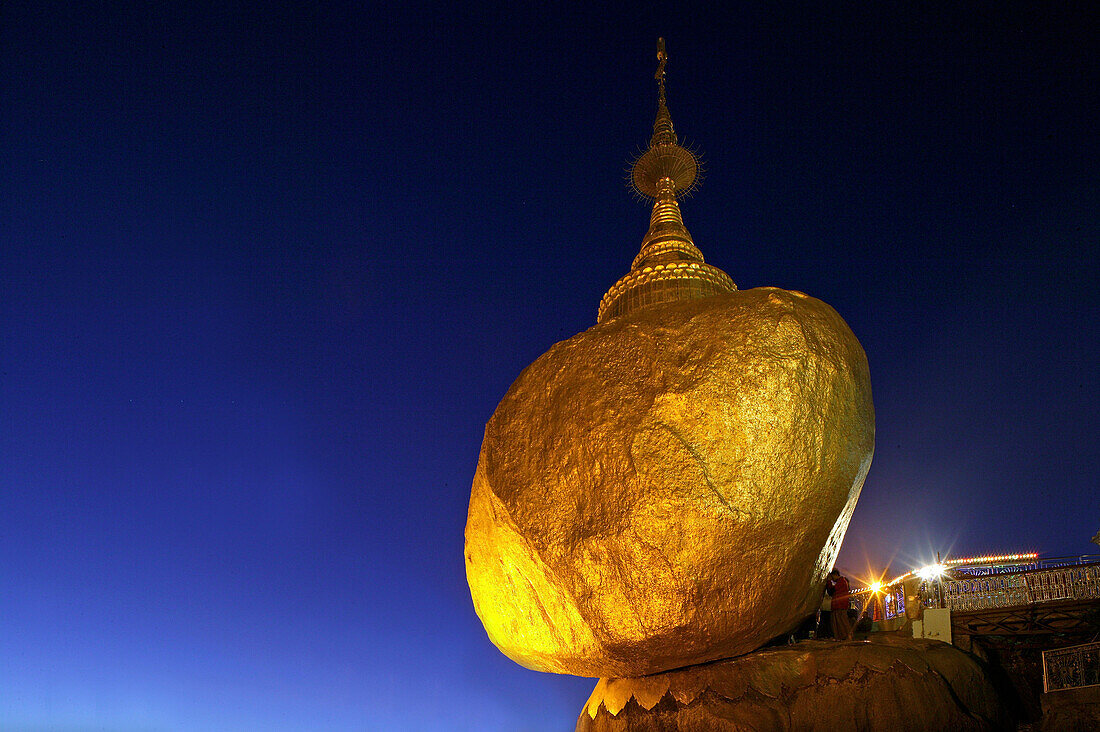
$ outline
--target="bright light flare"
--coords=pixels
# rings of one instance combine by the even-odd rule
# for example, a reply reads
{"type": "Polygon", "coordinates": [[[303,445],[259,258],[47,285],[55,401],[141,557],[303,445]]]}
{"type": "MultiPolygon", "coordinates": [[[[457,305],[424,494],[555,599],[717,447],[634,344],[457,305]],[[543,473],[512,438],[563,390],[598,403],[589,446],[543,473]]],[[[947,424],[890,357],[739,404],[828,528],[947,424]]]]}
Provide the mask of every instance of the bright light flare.
{"type": "Polygon", "coordinates": [[[875,581],[870,584],[869,588],[872,593],[878,593],[882,591],[883,585],[881,581],[875,581]]]}
{"type": "Polygon", "coordinates": [[[923,581],[929,581],[942,578],[942,577],[948,568],[943,564],[933,564],[919,568],[916,573],[923,581]]]}

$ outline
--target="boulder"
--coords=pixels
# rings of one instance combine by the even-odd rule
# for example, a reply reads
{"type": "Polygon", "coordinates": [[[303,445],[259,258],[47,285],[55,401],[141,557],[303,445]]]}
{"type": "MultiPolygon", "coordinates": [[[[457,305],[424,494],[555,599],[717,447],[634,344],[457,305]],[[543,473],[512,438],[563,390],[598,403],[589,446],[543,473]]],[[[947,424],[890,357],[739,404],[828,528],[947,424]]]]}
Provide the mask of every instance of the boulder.
{"type": "Polygon", "coordinates": [[[466,531],[466,570],[475,608],[494,644],[515,661],[531,669],[584,676],[637,676],[746,653],[787,631],[818,607],[825,576],[834,562],[872,458],[875,421],[866,356],[850,329],[831,307],[801,293],[770,287],[648,307],[603,323],[554,346],[521,373],[488,422],[473,484],[466,531]]]}

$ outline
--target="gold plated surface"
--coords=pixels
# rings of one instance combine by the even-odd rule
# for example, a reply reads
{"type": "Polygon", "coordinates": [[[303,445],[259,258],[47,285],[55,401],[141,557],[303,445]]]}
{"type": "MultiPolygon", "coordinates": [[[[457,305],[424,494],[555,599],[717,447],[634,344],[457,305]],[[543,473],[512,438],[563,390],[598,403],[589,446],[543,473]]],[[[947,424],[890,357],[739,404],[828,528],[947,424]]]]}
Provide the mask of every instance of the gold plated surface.
{"type": "Polygon", "coordinates": [[[662,304],[610,320],[558,344],[527,368],[510,388],[487,425],[473,485],[466,530],[466,571],[476,610],[492,640],[508,657],[532,669],[587,676],[637,676],[746,653],[786,630],[817,608],[826,572],[832,567],[871,461],[874,439],[874,419],[866,356],[845,323],[830,306],[797,292],[760,288],[662,304]]]}
{"type": "Polygon", "coordinates": [[[691,151],[679,145],[667,104],[665,84],[666,80],[665,68],[668,59],[663,38],[659,38],[657,56],[659,64],[655,77],[658,84],[658,109],[648,149],[633,163],[631,179],[638,193],[645,197],[653,199],[658,198],[658,182],[665,178],[670,179],[679,195],[685,195],[699,183],[700,173],[697,156],[691,151]]]}

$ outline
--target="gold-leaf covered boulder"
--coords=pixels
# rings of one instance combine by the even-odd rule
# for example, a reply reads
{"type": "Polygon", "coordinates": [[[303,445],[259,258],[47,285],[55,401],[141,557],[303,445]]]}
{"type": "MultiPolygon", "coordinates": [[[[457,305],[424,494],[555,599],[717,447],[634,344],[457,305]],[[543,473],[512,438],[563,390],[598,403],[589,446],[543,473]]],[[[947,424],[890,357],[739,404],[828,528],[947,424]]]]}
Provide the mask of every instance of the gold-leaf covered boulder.
{"type": "Polygon", "coordinates": [[[873,455],[874,419],[866,354],[833,308],[801,293],[767,287],[650,306],[609,320],[552,347],[519,375],[488,422],[473,484],[466,531],[466,570],[475,608],[494,645],[527,668],[592,677],[633,677],[746,653],[791,628],[816,609],[826,574],[834,562],[873,455]]]}

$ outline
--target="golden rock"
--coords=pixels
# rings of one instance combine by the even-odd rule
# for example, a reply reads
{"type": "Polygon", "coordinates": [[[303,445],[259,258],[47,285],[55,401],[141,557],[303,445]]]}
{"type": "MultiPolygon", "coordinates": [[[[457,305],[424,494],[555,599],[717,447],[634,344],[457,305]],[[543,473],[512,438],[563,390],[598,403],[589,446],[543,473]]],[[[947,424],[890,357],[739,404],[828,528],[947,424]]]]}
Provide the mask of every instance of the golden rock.
{"type": "Polygon", "coordinates": [[[523,371],[488,422],[474,480],[466,530],[466,571],[475,607],[492,641],[510,658],[531,669],[595,677],[634,677],[746,653],[788,630],[817,608],[826,574],[834,562],[873,455],[874,419],[866,355],[850,330],[833,308],[801,293],[769,287],[648,306],[603,322],[553,347],[523,371]]]}

